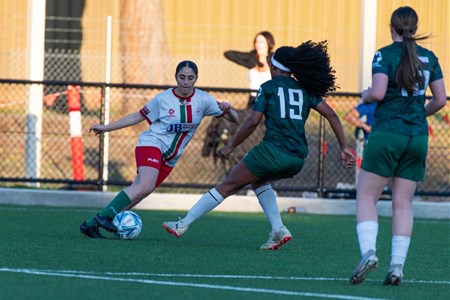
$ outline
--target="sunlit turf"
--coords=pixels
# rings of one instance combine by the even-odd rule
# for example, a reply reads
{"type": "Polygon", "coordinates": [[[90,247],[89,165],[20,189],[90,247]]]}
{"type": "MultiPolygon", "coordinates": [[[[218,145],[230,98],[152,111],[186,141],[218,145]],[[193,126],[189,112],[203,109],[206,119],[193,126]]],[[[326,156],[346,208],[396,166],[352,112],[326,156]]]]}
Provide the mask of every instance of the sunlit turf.
{"type": "Polygon", "coordinates": [[[293,235],[293,240],[278,251],[262,251],[257,248],[267,240],[270,227],[263,213],[230,213],[212,212],[192,224],[187,233],[178,239],[166,233],[161,226],[163,221],[176,220],[186,212],[137,210],[143,221],[143,230],[138,239],[130,241],[119,240],[109,233],[107,240],[90,239],[79,234],[79,226],[83,220],[95,214],[93,209],[7,206],[0,206],[2,214],[0,252],[0,299],[128,299],[135,297],[146,299],[285,299],[293,298],[342,299],[450,299],[450,224],[448,220],[416,220],[410,249],[404,271],[404,283],[398,287],[386,287],[381,284],[388,268],[390,249],[390,218],[381,218],[377,253],[381,264],[362,285],[356,286],[349,285],[348,278],[359,260],[359,252],[356,239],[354,216],[340,216],[293,214],[283,214],[283,221],[293,235]]]}

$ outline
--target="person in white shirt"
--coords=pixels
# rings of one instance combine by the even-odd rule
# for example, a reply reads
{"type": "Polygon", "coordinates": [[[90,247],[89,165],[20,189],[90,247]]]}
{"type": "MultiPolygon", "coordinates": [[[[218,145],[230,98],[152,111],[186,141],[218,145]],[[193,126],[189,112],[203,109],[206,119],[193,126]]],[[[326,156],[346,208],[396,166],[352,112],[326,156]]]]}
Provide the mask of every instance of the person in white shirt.
{"type": "MultiPolygon", "coordinates": [[[[229,60],[248,69],[248,86],[251,90],[246,108],[237,110],[239,118],[239,123],[242,123],[251,112],[256,96],[256,92],[263,83],[271,79],[270,66],[269,62],[273,54],[275,43],[273,35],[268,31],[261,31],[256,34],[253,40],[253,44],[254,48],[250,51],[244,51],[229,50],[224,52],[224,56],[229,60]]],[[[233,136],[237,132],[238,126],[235,124],[226,124],[219,119],[213,120],[207,130],[204,141],[204,145],[202,151],[202,156],[205,157],[212,155],[215,162],[218,157],[217,152],[218,148],[233,136]]],[[[251,149],[262,137],[264,134],[263,128],[258,128],[254,135],[254,138],[245,142],[235,154],[233,160],[237,161],[243,157],[247,151],[251,149]]]]}
{"type": "MultiPolygon", "coordinates": [[[[275,43],[273,35],[268,31],[261,31],[255,35],[253,42],[255,48],[248,52],[244,52],[232,50],[225,51],[224,55],[227,59],[249,69],[248,70],[249,88],[252,90],[258,90],[261,84],[271,79],[270,68],[269,62],[273,54],[275,43]]],[[[252,107],[256,96],[256,92],[251,92],[248,103],[248,107],[252,107]]]]}

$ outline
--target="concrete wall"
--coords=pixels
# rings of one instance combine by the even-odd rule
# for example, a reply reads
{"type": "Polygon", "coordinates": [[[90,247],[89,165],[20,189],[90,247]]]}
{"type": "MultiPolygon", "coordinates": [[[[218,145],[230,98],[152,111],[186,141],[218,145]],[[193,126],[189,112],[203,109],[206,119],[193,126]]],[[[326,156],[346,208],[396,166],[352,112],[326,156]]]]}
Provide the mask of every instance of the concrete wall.
{"type": "MultiPolygon", "coordinates": [[[[114,197],[117,193],[105,192],[77,191],[43,190],[23,189],[16,189],[0,188],[0,205],[31,205],[65,207],[85,207],[102,208],[108,204],[114,197]]],[[[295,207],[298,213],[332,215],[355,215],[356,204],[356,200],[336,200],[313,198],[278,197],[278,202],[280,211],[286,211],[291,207],[295,207]]],[[[150,210],[189,210],[201,196],[197,194],[167,194],[153,193],[139,204],[135,209],[150,210]]],[[[417,218],[440,219],[450,219],[450,202],[428,202],[414,201],[413,205],[414,215],[417,218]]],[[[215,209],[216,211],[229,212],[236,212],[263,213],[255,196],[231,196],[215,209]]],[[[379,215],[382,216],[390,217],[392,212],[391,207],[391,201],[379,201],[377,206],[379,215]]]]}

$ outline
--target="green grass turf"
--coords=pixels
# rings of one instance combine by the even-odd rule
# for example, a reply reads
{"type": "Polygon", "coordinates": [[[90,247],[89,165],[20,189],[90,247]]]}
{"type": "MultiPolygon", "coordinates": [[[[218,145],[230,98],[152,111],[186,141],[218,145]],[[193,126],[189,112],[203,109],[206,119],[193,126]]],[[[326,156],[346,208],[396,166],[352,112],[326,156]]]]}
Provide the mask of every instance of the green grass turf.
{"type": "Polygon", "coordinates": [[[119,240],[108,233],[109,240],[90,239],[79,234],[79,226],[84,219],[96,213],[94,209],[0,206],[2,216],[0,224],[0,299],[131,299],[135,296],[139,299],[292,299],[296,298],[309,299],[450,299],[450,224],[448,220],[416,220],[410,249],[404,272],[404,283],[398,287],[386,287],[381,285],[389,265],[391,218],[381,218],[377,253],[381,264],[362,285],[356,286],[349,285],[348,278],[359,260],[354,216],[327,216],[296,214],[283,214],[283,220],[293,235],[293,240],[278,251],[263,251],[258,249],[268,236],[269,224],[263,214],[226,213],[212,212],[192,224],[188,232],[178,239],[166,233],[161,226],[162,221],[175,220],[186,212],[166,211],[137,211],[143,221],[143,231],[138,239],[130,241],[119,240]]]}

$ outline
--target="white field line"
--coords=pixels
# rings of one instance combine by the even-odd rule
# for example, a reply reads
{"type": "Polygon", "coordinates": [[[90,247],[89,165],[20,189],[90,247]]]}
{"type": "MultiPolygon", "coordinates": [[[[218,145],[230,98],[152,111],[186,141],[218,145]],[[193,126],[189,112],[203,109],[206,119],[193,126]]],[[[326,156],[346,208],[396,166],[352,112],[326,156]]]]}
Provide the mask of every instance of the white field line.
{"type": "Polygon", "coordinates": [[[425,219],[421,219],[417,220],[414,220],[414,223],[417,224],[434,224],[445,223],[450,224],[450,220],[443,219],[439,221],[440,220],[432,219],[427,220],[425,219]]]}
{"type": "MultiPolygon", "coordinates": [[[[338,278],[316,277],[306,277],[290,276],[286,277],[282,276],[273,276],[251,275],[238,275],[216,274],[177,274],[159,273],[137,272],[96,272],[88,271],[66,270],[48,270],[44,269],[38,271],[45,272],[52,272],[73,274],[96,275],[126,276],[135,276],[158,277],[176,277],[199,278],[211,278],[234,279],[252,279],[275,280],[283,280],[306,281],[348,281],[348,278],[338,278]]],[[[450,281],[444,281],[436,280],[432,281],[426,280],[407,280],[403,279],[402,283],[408,283],[437,284],[450,285],[450,281]]],[[[364,281],[372,281],[376,282],[378,280],[372,279],[367,279],[364,281]]]]}
{"type": "Polygon", "coordinates": [[[51,271],[32,269],[22,269],[0,268],[0,272],[7,272],[31,274],[36,275],[65,277],[76,278],[99,280],[115,281],[139,283],[158,285],[165,285],[185,287],[193,287],[213,289],[246,292],[284,295],[293,296],[318,297],[335,299],[358,300],[384,300],[381,298],[374,298],[360,297],[348,295],[329,294],[319,293],[303,292],[279,290],[252,288],[248,288],[235,286],[221,285],[202,284],[183,282],[162,281],[142,279],[101,276],[89,275],[80,273],[80,274],[69,272],[63,270],[59,272],[57,271],[51,271]]]}

